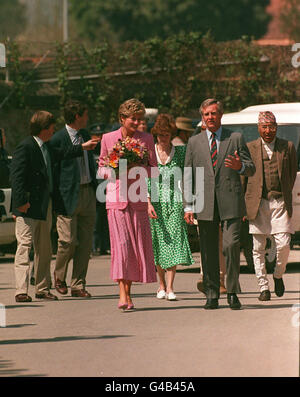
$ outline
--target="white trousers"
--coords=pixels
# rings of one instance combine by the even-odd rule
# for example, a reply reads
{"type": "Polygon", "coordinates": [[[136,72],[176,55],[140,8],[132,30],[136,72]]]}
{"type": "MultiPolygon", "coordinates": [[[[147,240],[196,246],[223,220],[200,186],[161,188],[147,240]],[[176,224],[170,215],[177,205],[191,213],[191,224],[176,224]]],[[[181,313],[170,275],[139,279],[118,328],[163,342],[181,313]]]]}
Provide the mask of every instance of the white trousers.
{"type": "MultiPolygon", "coordinates": [[[[258,282],[259,287],[261,292],[269,289],[269,285],[267,276],[266,265],[265,266],[266,240],[269,235],[263,234],[253,234],[253,257],[256,275],[258,282]]],[[[281,278],[285,271],[288,258],[290,250],[290,246],[291,234],[286,232],[273,234],[275,240],[276,246],[276,255],[277,253],[276,264],[273,275],[275,279],[276,278],[281,278]]]]}

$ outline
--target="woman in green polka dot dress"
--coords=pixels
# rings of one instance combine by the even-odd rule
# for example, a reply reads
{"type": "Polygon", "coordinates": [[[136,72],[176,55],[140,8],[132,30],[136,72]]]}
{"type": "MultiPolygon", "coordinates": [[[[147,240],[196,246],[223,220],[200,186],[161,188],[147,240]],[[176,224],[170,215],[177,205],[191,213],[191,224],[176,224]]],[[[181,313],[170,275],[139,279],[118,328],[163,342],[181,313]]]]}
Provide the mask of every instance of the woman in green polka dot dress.
{"type": "Polygon", "coordinates": [[[174,118],[168,114],[160,114],[157,118],[154,126],[151,131],[154,137],[155,143],[155,149],[160,173],[159,178],[151,178],[148,182],[149,195],[148,200],[148,212],[150,219],[154,257],[160,283],[156,298],[161,299],[176,300],[176,296],[174,293],[173,286],[177,265],[184,265],[188,266],[194,263],[189,245],[187,233],[187,226],[184,220],[184,213],[182,201],[182,179],[183,175],[186,146],[173,146],[171,142],[177,131],[174,118]]]}

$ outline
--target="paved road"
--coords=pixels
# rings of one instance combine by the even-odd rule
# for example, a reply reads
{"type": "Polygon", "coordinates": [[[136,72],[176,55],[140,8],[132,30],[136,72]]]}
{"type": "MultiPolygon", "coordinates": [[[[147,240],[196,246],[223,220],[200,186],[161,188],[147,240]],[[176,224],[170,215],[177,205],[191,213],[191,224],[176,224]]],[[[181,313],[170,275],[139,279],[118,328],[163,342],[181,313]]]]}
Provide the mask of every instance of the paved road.
{"type": "MultiPolygon", "coordinates": [[[[6,257],[0,261],[0,302],[5,305],[6,327],[0,327],[0,376],[81,377],[154,377],[158,376],[171,377],[244,377],[299,377],[299,291],[300,253],[299,249],[291,251],[287,273],[284,277],[287,292],[280,299],[273,294],[273,276],[269,275],[272,292],[272,301],[263,303],[257,300],[258,294],[255,276],[245,271],[245,262],[242,255],[240,283],[243,292],[240,297],[244,309],[240,311],[233,311],[228,308],[225,295],[220,299],[220,309],[208,312],[202,308],[206,298],[195,289],[198,276],[200,255],[195,253],[196,264],[187,269],[179,267],[175,282],[178,302],[160,301],[155,298],[156,284],[133,284],[133,297],[137,310],[129,313],[120,312],[117,308],[118,288],[109,278],[110,256],[95,257],[91,260],[87,280],[87,288],[94,297],[89,300],[72,298],[69,294],[56,302],[47,302],[34,299],[33,286],[29,289],[34,301],[28,304],[17,304],[14,300],[14,281],[13,258],[6,257]]],[[[69,268],[68,283],[71,278],[69,268]]]]}

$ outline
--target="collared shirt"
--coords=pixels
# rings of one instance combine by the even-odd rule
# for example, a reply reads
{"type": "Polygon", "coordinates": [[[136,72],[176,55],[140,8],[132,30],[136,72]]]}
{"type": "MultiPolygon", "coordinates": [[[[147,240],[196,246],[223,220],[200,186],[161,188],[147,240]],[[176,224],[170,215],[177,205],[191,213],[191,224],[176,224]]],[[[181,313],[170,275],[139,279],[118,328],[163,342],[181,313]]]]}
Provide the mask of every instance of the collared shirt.
{"type": "MultiPolygon", "coordinates": [[[[89,169],[88,156],[87,152],[85,149],[83,152],[83,156],[84,162],[82,161],[82,157],[78,157],[77,159],[80,171],[80,184],[86,184],[91,182],[91,178],[89,169]]],[[[71,141],[73,145],[78,145],[78,139],[77,135],[78,131],[66,124],[65,126],[70,137],[71,141]]]]}
{"type": "MultiPolygon", "coordinates": [[[[222,126],[220,126],[220,128],[215,132],[216,138],[217,148],[217,152],[219,152],[220,142],[222,130],[222,126]]],[[[210,147],[211,147],[212,136],[212,132],[207,129],[206,128],[206,132],[210,147]]]]}
{"type": "MultiPolygon", "coordinates": [[[[217,148],[217,152],[219,153],[220,144],[222,131],[222,126],[220,126],[220,127],[215,133],[217,148]]],[[[209,146],[211,146],[212,134],[212,132],[207,129],[206,128],[207,139],[208,137],[209,146]]],[[[192,210],[191,206],[187,205],[184,209],[184,212],[192,212],[192,210]]],[[[244,172],[245,168],[245,166],[243,162],[242,163],[242,168],[238,171],[236,171],[240,174],[242,174],[244,172]]]]}
{"type": "Polygon", "coordinates": [[[264,147],[266,151],[269,158],[270,159],[271,159],[274,151],[275,145],[276,136],[273,141],[270,143],[264,141],[263,138],[261,138],[262,144],[264,147]]]}

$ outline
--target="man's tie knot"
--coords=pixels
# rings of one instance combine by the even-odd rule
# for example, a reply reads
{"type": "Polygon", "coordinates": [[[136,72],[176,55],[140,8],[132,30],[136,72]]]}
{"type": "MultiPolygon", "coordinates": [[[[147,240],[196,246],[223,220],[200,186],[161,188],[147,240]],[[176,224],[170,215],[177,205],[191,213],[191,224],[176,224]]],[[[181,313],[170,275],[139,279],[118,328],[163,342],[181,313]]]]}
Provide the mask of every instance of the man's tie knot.
{"type": "Polygon", "coordinates": [[[83,140],[80,130],[75,134],[75,144],[79,144],[82,143],[83,140]]]}

